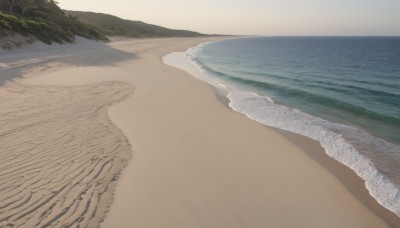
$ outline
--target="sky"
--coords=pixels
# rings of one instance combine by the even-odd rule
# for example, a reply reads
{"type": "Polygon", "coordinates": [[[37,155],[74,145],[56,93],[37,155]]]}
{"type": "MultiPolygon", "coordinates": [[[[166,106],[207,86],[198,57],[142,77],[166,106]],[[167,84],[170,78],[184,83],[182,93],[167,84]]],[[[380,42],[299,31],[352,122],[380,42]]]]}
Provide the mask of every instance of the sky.
{"type": "Polygon", "coordinates": [[[194,1],[189,0],[58,0],[62,9],[108,13],[128,20],[138,20],[148,23],[175,29],[185,29],[210,34],[255,35],[321,35],[325,36],[330,35],[395,35],[400,36],[400,0],[198,0],[194,1]]]}

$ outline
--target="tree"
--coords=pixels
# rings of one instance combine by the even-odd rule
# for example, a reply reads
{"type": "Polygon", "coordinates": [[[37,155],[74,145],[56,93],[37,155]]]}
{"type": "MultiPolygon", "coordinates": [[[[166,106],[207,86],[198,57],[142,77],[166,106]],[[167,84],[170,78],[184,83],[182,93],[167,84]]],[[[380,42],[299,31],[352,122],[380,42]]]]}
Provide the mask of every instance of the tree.
{"type": "Polygon", "coordinates": [[[6,0],[7,4],[8,2],[9,10],[10,12],[14,12],[14,8],[15,6],[16,0],[6,0]]]}
{"type": "Polygon", "coordinates": [[[21,9],[21,14],[24,16],[26,13],[35,9],[38,9],[38,5],[37,5],[35,0],[17,0],[17,3],[16,3],[21,9]]]}

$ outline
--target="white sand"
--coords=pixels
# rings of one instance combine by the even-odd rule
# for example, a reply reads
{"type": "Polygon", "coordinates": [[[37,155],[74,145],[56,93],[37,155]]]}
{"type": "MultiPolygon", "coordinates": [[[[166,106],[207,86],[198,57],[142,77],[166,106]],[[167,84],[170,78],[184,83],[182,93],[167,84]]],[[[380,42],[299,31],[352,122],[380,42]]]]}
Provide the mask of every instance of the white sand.
{"type": "Polygon", "coordinates": [[[125,83],[117,82],[105,82],[100,84],[72,87],[45,87],[13,84],[0,88],[0,217],[0,227],[52,227],[73,226],[90,227],[97,226],[105,214],[112,196],[112,191],[115,187],[116,181],[114,181],[131,156],[129,145],[124,136],[109,120],[107,113],[107,107],[111,104],[119,101],[131,93],[132,87],[125,83]]]}
{"type": "MultiPolygon", "coordinates": [[[[275,132],[231,110],[219,102],[212,88],[181,71],[167,66],[161,62],[161,57],[172,51],[181,51],[210,39],[152,39],[118,42],[88,50],[84,49],[54,59],[51,63],[59,66],[51,71],[40,72],[47,68],[37,68],[32,74],[42,76],[23,80],[23,83],[40,85],[54,90],[55,86],[68,86],[95,83],[105,81],[123,81],[129,84],[101,84],[58,89],[65,100],[93,97],[92,107],[102,107],[118,100],[123,96],[107,95],[119,91],[128,91],[131,86],[135,87],[133,95],[107,110],[112,121],[127,137],[132,146],[133,158],[125,169],[116,189],[115,199],[102,227],[161,227],[165,228],[210,227],[359,227],[388,227],[387,223],[350,193],[344,185],[330,172],[308,156],[302,149],[275,132]],[[104,86],[111,86],[110,91],[105,92],[104,86]],[[105,99],[102,104],[99,100],[100,96],[105,99]],[[93,94],[93,89],[102,95],[93,94]],[[65,66],[76,66],[72,69],[65,66]]],[[[88,119],[85,126],[94,137],[99,133],[98,129],[88,127],[96,124],[96,114],[92,113],[92,119],[88,119]]],[[[81,105],[73,108],[64,100],[60,100],[58,105],[70,107],[64,111],[71,114],[82,111],[81,105]]],[[[46,112],[48,121],[57,112],[50,107],[46,112]]],[[[113,143],[100,144],[107,152],[113,143]]],[[[68,143],[59,153],[67,153],[69,147],[68,143]]],[[[4,142],[0,135],[1,144],[13,145],[12,141],[4,142]]],[[[117,131],[113,136],[125,139],[117,131]]],[[[18,134],[34,134],[21,130],[18,134]]],[[[48,185],[43,183],[41,189],[46,189],[48,185]]],[[[80,126],[72,123],[70,128],[80,126]]],[[[50,172],[47,167],[41,172],[50,172]]],[[[44,136],[52,132],[42,132],[44,136]]],[[[113,125],[105,125],[112,129],[113,125]]],[[[63,215],[59,220],[64,221],[63,215]]]]}

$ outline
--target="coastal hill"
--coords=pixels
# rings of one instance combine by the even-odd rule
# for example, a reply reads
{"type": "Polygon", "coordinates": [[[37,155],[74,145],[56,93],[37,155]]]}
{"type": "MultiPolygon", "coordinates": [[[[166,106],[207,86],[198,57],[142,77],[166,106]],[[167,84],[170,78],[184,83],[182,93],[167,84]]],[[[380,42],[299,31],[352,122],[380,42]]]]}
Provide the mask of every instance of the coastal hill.
{"type": "Polygon", "coordinates": [[[80,36],[89,39],[106,41],[107,39],[103,34],[99,33],[95,27],[87,25],[73,17],[68,15],[58,6],[56,1],[50,0],[0,0],[0,37],[6,38],[21,35],[24,37],[35,38],[47,44],[58,43],[70,43],[74,42],[76,36],[80,36]]]}
{"type": "Polygon", "coordinates": [[[160,26],[149,24],[139,21],[125,20],[115,16],[101,13],[86,12],[76,11],[65,11],[67,15],[70,15],[87,24],[98,28],[101,33],[108,36],[121,36],[142,38],[147,37],[195,37],[206,36],[206,35],[191,31],[183,30],[177,30],[166,28],[160,26]]]}
{"type": "Polygon", "coordinates": [[[147,37],[188,37],[207,36],[196,32],[181,30],[174,30],[155,25],[147,24],[140,21],[132,21],[126,20],[110,15],[97,13],[73,11],[66,11],[61,9],[56,1],[52,0],[0,0],[0,48],[7,49],[12,49],[25,43],[29,43],[35,40],[39,40],[47,44],[58,43],[73,43],[77,35],[91,40],[104,41],[108,41],[107,36],[147,37]]]}

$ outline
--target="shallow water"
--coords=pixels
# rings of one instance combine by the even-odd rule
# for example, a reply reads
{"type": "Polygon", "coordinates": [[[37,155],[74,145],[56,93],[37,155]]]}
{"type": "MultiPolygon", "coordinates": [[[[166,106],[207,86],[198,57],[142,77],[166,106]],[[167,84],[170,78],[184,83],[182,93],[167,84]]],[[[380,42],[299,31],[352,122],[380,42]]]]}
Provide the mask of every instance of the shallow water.
{"type": "Polygon", "coordinates": [[[370,192],[383,206],[400,215],[400,82],[400,37],[258,37],[252,38],[235,39],[205,44],[187,51],[187,58],[209,77],[220,86],[227,88],[230,107],[261,123],[307,136],[320,142],[330,156],[351,168],[366,181],[366,185],[370,192]]]}

